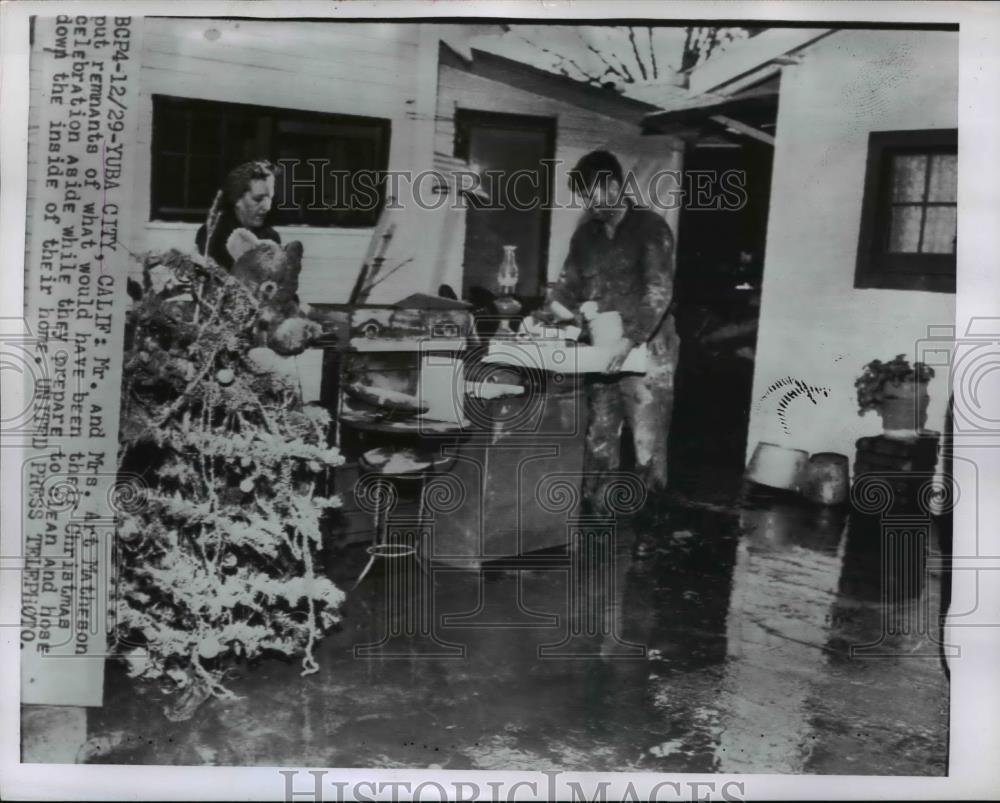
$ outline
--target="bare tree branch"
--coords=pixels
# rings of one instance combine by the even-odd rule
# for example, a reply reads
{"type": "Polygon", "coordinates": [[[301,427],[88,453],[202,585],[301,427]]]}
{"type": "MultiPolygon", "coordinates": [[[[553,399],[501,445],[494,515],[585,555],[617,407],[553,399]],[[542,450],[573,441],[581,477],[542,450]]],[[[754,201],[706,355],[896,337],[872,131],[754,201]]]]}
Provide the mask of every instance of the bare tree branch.
{"type": "Polygon", "coordinates": [[[686,30],[685,40],[683,48],[680,70],[685,71],[689,69],[697,59],[697,53],[695,49],[695,34],[696,28],[688,26],[686,30]]]}
{"type": "Polygon", "coordinates": [[[643,80],[648,80],[647,72],[642,59],[639,53],[636,41],[635,32],[633,26],[627,26],[629,42],[630,42],[635,59],[641,73],[643,80]]]}
{"type": "Polygon", "coordinates": [[[557,59],[555,66],[561,73],[567,77],[573,77],[563,64],[568,64],[575,68],[579,75],[589,82],[600,85],[600,81],[599,77],[593,75],[576,62],[573,58],[565,56],[538,44],[522,34],[517,34],[523,41],[542,52],[557,59]]]}
{"type": "Polygon", "coordinates": [[[633,75],[624,62],[619,58],[619,65],[624,74],[623,80],[627,83],[634,83],[635,79],[633,75]]]}
{"type": "Polygon", "coordinates": [[[610,63],[599,50],[586,40],[578,28],[573,28],[576,34],[588,50],[594,54],[606,65],[607,69],[603,75],[610,73],[616,75],[625,80],[625,76],[610,63]]]}
{"type": "Polygon", "coordinates": [[[718,28],[708,28],[708,41],[704,56],[707,60],[715,49],[719,43],[718,28]]]}
{"type": "Polygon", "coordinates": [[[652,26],[647,26],[647,30],[653,75],[654,79],[659,77],[655,50],[653,38],[653,30],[652,26]]]}
{"type": "MultiPolygon", "coordinates": [[[[587,28],[573,27],[573,34],[596,60],[588,62],[586,67],[577,59],[546,47],[517,30],[519,26],[506,26],[505,31],[516,36],[552,61],[551,68],[554,72],[600,87],[634,83],[659,78],[660,74],[656,51],[657,41],[655,26],[646,26],[648,56],[638,46],[639,33],[634,25],[594,28],[586,35],[587,28]],[[630,67],[628,63],[629,48],[635,64],[630,67]],[[623,42],[627,37],[628,47],[623,42]]],[[[684,73],[702,63],[715,53],[726,48],[730,43],[749,34],[749,29],[688,26],[685,30],[685,35],[679,70],[684,73]]],[[[579,56],[579,50],[568,43],[566,47],[579,56]]],[[[671,68],[676,62],[670,61],[671,68]]]]}

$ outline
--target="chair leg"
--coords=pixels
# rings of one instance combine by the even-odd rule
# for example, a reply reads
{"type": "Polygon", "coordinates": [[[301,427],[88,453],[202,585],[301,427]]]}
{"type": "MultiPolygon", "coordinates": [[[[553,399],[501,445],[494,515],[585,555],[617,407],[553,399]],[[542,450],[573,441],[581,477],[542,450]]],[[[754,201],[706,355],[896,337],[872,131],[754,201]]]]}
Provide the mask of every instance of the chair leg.
{"type": "Polygon", "coordinates": [[[375,509],[373,513],[374,522],[373,531],[373,543],[369,550],[369,559],[353,586],[351,590],[356,589],[371,569],[377,557],[373,548],[385,542],[382,536],[382,518],[380,514],[379,496],[375,495],[375,509]]]}
{"type": "Polygon", "coordinates": [[[414,558],[420,568],[425,571],[429,571],[421,557],[421,554],[426,544],[427,539],[423,535],[423,529],[425,509],[425,494],[428,477],[425,473],[421,479],[421,488],[418,499],[417,530],[417,543],[414,544],[414,558]]]}
{"type": "Polygon", "coordinates": [[[352,587],[352,591],[356,589],[371,569],[376,560],[376,556],[374,552],[371,552],[367,563],[352,587]]]}

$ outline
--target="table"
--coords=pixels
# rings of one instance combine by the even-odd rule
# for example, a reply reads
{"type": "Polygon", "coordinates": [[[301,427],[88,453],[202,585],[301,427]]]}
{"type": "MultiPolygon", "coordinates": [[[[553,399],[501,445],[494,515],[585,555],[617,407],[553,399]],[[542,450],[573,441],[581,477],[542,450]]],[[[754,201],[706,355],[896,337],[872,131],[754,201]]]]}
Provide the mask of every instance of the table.
{"type": "MultiPolygon", "coordinates": [[[[464,357],[464,373],[455,376],[469,388],[486,381],[525,386],[521,396],[487,399],[465,396],[464,420],[458,422],[356,411],[341,403],[341,378],[345,354],[325,361],[324,380],[324,403],[338,414],[342,437],[338,442],[349,460],[375,445],[410,447],[454,458],[451,470],[427,478],[427,505],[420,506],[433,521],[428,559],[455,566],[470,566],[567,544],[567,521],[578,509],[583,469],[586,408],[584,377],[573,372],[573,358],[564,366],[533,361],[512,365],[485,362],[489,349],[478,348],[464,357]]],[[[422,373],[419,352],[429,350],[426,343],[414,350],[419,359],[407,358],[404,340],[364,357],[377,370],[400,365],[388,375],[394,389],[423,396],[413,372],[422,373]]],[[[341,486],[341,491],[351,495],[351,489],[341,486]]],[[[370,344],[350,343],[355,348],[370,344]]]]}
{"type": "Polygon", "coordinates": [[[567,520],[578,510],[583,468],[586,421],[586,395],[582,378],[533,369],[469,367],[469,376],[480,381],[485,370],[502,382],[524,383],[527,391],[523,396],[495,399],[467,399],[465,411],[469,424],[455,444],[443,447],[456,458],[449,475],[432,480],[450,485],[439,490],[447,503],[435,505],[432,497],[424,509],[434,516],[431,560],[450,565],[476,567],[486,562],[565,545],[568,540],[567,520]]]}

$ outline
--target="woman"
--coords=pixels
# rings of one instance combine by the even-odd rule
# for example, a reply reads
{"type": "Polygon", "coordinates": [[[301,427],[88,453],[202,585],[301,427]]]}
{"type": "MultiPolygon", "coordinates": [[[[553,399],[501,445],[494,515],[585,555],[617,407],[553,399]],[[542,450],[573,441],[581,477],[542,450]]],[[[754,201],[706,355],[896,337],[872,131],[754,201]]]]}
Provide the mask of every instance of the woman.
{"type": "MultiPolygon", "coordinates": [[[[280,244],[280,235],[266,223],[274,198],[276,168],[270,162],[257,160],[245,163],[235,168],[226,176],[222,190],[221,213],[212,233],[211,242],[207,244],[207,253],[215,262],[229,270],[234,262],[225,247],[232,230],[240,227],[248,229],[260,239],[270,240],[280,244]]],[[[206,255],[207,225],[203,224],[196,234],[196,245],[200,254],[206,255]]]]}

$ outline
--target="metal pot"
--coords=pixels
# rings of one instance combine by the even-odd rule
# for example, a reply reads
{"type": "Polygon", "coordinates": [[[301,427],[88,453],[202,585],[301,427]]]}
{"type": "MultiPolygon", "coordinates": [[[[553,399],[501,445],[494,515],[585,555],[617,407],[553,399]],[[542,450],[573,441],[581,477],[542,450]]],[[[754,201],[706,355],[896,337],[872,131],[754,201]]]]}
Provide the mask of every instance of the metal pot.
{"type": "Polygon", "coordinates": [[[756,447],[745,474],[746,479],[759,484],[779,489],[796,492],[800,489],[804,470],[808,462],[808,454],[805,450],[787,448],[768,442],[760,442],[756,447]]]}
{"type": "Polygon", "coordinates": [[[807,464],[802,486],[803,495],[810,501],[822,505],[838,505],[846,502],[849,494],[849,480],[848,459],[845,455],[829,452],[822,452],[813,455],[807,464]]]}

